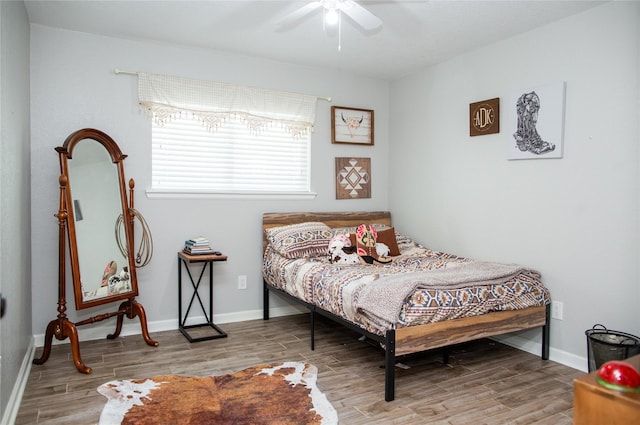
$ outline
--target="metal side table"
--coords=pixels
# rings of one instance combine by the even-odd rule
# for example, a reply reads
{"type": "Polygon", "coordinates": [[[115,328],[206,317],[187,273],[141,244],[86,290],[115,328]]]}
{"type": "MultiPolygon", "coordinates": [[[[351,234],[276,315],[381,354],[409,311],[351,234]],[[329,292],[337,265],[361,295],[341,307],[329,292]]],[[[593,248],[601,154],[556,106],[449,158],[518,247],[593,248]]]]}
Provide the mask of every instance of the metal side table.
{"type": "Polygon", "coordinates": [[[218,327],[213,321],[213,262],[227,261],[227,256],[223,255],[206,254],[202,255],[191,255],[181,251],[178,254],[178,292],[179,314],[179,331],[191,342],[196,342],[227,337],[227,333],[218,327]],[[184,317],[182,313],[183,302],[182,297],[182,272],[183,264],[187,273],[193,289],[193,293],[189,301],[184,317]],[[197,300],[204,314],[206,322],[198,324],[187,325],[186,322],[195,300],[197,300]],[[203,277],[208,267],[209,273],[209,289],[208,312],[205,307],[198,291],[203,277]],[[189,333],[189,329],[197,328],[210,327],[217,333],[200,337],[192,337],[189,333]],[[197,280],[195,282],[189,266],[193,263],[204,263],[197,280]]]}

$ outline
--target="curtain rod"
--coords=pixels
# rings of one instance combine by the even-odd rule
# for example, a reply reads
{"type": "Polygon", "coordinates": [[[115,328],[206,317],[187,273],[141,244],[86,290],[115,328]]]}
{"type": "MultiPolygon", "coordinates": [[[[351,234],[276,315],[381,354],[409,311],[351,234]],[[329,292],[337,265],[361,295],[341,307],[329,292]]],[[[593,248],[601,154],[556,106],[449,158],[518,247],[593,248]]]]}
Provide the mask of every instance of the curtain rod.
{"type": "MultiPolygon", "coordinates": [[[[119,74],[134,75],[139,75],[139,72],[131,71],[125,71],[115,67],[114,72],[117,76],[119,74]]],[[[315,96],[319,99],[327,101],[327,102],[331,102],[333,98],[329,97],[325,97],[315,96]]]]}

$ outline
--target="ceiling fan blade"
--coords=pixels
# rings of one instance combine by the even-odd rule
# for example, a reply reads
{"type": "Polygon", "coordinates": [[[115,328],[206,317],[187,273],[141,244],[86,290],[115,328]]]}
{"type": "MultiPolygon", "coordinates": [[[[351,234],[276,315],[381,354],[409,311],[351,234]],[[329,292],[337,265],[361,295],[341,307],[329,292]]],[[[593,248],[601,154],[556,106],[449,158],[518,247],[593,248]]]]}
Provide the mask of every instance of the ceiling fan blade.
{"type": "Polygon", "coordinates": [[[344,0],[340,6],[340,10],[354,21],[365,30],[368,31],[374,30],[382,27],[382,21],[376,16],[368,10],[353,0],[344,0]]]}
{"type": "Polygon", "coordinates": [[[322,5],[322,1],[313,1],[295,10],[289,14],[285,16],[276,23],[278,30],[284,30],[289,29],[299,23],[299,21],[307,15],[311,13],[322,5]]]}

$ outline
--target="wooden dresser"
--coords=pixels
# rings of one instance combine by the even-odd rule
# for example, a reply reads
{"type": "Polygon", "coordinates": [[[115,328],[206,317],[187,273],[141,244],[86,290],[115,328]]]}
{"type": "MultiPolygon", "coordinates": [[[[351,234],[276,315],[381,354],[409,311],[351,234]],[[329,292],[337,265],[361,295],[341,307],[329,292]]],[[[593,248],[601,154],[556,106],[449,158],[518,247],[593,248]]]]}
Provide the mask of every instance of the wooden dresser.
{"type": "MultiPolygon", "coordinates": [[[[596,381],[597,370],[574,380],[574,400],[573,415],[574,425],[623,425],[640,424],[640,393],[632,393],[616,391],[605,388],[596,381]]],[[[640,371],[640,355],[624,360],[632,365],[640,371]]]]}

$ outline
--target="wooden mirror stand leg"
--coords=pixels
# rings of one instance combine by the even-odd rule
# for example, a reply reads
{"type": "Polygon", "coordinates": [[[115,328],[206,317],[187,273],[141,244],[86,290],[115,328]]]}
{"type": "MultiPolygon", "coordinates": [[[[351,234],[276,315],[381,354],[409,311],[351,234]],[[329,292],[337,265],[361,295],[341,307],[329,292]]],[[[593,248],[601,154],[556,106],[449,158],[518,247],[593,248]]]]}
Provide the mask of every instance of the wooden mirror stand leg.
{"type": "Polygon", "coordinates": [[[148,331],[146,316],[145,310],[142,305],[133,298],[124,302],[120,305],[117,320],[115,333],[107,335],[107,339],[114,339],[118,337],[121,331],[125,314],[127,318],[132,319],[138,316],[141,323],[141,329],[143,338],[146,343],[151,346],[157,347],[159,343],[151,338],[148,331]]]}
{"type": "Polygon", "coordinates": [[[89,374],[93,371],[91,368],[85,365],[80,356],[79,343],[76,325],[65,318],[58,318],[58,319],[51,321],[47,327],[45,337],[45,345],[41,357],[33,360],[33,364],[40,365],[44,364],[48,359],[51,353],[52,341],[53,335],[59,340],[63,340],[69,337],[70,341],[72,354],[74,363],[78,371],[82,373],[89,374]]]}
{"type": "Polygon", "coordinates": [[[138,316],[140,320],[143,338],[148,345],[156,347],[160,344],[151,338],[148,331],[146,316],[143,306],[134,299],[131,299],[121,304],[117,312],[108,313],[96,316],[81,322],[73,323],[66,318],[63,305],[59,305],[60,312],[59,317],[48,324],[45,335],[45,343],[41,357],[33,360],[33,364],[40,365],[44,364],[48,359],[50,355],[52,346],[52,340],[54,336],[59,340],[70,339],[71,349],[73,360],[77,370],[81,373],[89,374],[92,373],[92,369],[84,364],[81,358],[77,326],[90,323],[94,323],[117,315],[117,321],[115,333],[107,335],[107,339],[114,339],[118,337],[122,329],[123,319],[125,314],[130,320],[138,316]]]}

